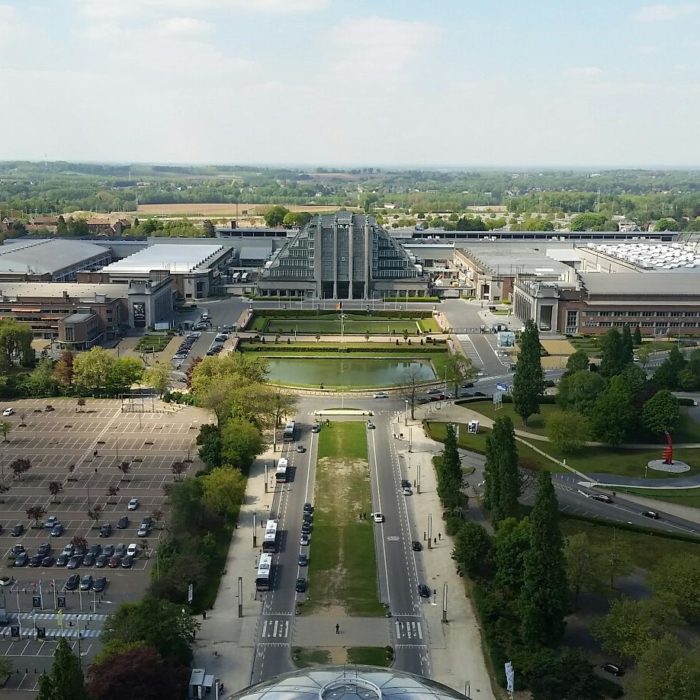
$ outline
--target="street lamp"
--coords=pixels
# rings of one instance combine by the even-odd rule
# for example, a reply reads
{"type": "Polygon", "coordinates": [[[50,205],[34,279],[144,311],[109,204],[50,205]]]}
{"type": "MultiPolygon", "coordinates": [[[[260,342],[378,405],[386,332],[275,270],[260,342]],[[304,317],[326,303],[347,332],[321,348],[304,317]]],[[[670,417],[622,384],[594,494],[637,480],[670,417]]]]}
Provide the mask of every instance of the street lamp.
{"type": "Polygon", "coordinates": [[[407,426],[407,422],[408,406],[408,399],[406,399],[405,402],[404,424],[406,426],[407,426]]]}

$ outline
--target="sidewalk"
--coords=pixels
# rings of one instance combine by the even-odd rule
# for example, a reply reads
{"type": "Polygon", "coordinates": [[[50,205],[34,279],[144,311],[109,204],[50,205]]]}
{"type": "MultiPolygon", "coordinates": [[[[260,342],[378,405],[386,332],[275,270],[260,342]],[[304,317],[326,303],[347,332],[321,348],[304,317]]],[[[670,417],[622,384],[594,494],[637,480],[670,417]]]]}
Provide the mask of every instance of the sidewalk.
{"type": "Polygon", "coordinates": [[[420,494],[416,493],[411,497],[414,521],[413,530],[421,533],[427,528],[428,516],[432,516],[433,535],[439,539],[429,550],[425,544],[421,554],[427,574],[426,583],[437,591],[437,605],[424,603],[422,607],[429,630],[432,678],[464,693],[465,683],[470,683],[470,697],[491,700],[495,698],[484,658],[480,630],[471,601],[467,596],[464,579],[457,575],[455,564],[451,557],[454,541],[444,533],[442,509],[437,493],[432,457],[442,451],[442,445],[434,442],[425,436],[419,420],[407,421],[412,428],[412,450],[408,458],[408,441],[398,441],[397,450],[405,466],[404,472],[409,480],[415,481],[420,462],[420,494]],[[447,622],[442,622],[442,593],[444,584],[448,585],[447,622]]]}
{"type": "Polygon", "coordinates": [[[254,513],[259,524],[269,510],[273,493],[264,494],[264,464],[274,458],[271,449],[256,460],[250,471],[244,504],[241,508],[238,526],[233,535],[226,564],[226,569],[221,581],[214,608],[207,612],[207,620],[200,620],[201,626],[195,643],[193,667],[204,668],[221,680],[228,691],[234,692],[250,685],[254,658],[257,629],[262,603],[254,599],[255,592],[253,583],[259,549],[252,546],[254,513]],[[238,617],[238,578],[243,578],[242,618],[238,617]]]}

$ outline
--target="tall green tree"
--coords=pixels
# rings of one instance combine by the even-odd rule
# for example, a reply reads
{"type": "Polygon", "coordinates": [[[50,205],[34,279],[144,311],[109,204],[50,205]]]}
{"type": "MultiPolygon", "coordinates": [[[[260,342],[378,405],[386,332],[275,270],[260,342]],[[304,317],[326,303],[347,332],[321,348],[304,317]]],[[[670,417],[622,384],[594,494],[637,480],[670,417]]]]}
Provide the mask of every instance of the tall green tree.
{"type": "Polygon", "coordinates": [[[62,638],[57,645],[54,655],[54,659],[50,670],[41,674],[39,681],[39,690],[36,700],[88,700],[89,697],[85,687],[84,677],[80,660],[72,651],[66,640],[62,638]]]}
{"type": "Polygon", "coordinates": [[[197,437],[196,442],[199,447],[198,453],[208,471],[222,464],[222,443],[221,432],[217,426],[210,424],[203,424],[197,437]]]}
{"type": "Polygon", "coordinates": [[[485,473],[485,501],[491,513],[492,522],[496,523],[508,517],[515,517],[518,512],[518,498],[520,494],[520,479],[518,471],[518,458],[513,425],[509,416],[499,416],[495,422],[491,434],[487,436],[485,473]]]}
{"type": "Polygon", "coordinates": [[[537,493],[530,517],[531,532],[530,547],[525,556],[524,577],[520,606],[522,617],[521,634],[526,644],[553,646],[559,642],[564,630],[564,618],[568,609],[568,590],[563,541],[558,522],[558,504],[550,473],[542,471],[539,476],[537,493]]]}
{"type": "Polygon", "coordinates": [[[143,383],[147,386],[153,387],[161,397],[167,390],[170,383],[170,367],[163,363],[158,362],[146,369],[143,375],[143,383]]]}
{"type": "Polygon", "coordinates": [[[594,406],[591,417],[591,425],[596,438],[614,446],[622,443],[634,424],[637,414],[630,389],[624,378],[620,376],[614,376],[605,392],[599,397],[594,406]]]}
{"type": "Polygon", "coordinates": [[[596,401],[604,391],[607,385],[605,378],[597,372],[591,372],[587,370],[581,370],[565,375],[558,384],[558,392],[556,397],[557,403],[565,409],[580,413],[585,416],[590,416],[596,401]]]}
{"type": "Polygon", "coordinates": [[[264,215],[266,226],[273,227],[281,226],[283,224],[285,216],[289,213],[288,209],[279,205],[277,205],[270,208],[264,215]]]}
{"type": "Polygon", "coordinates": [[[591,543],[585,531],[567,537],[565,552],[567,568],[567,579],[574,597],[574,607],[578,606],[579,595],[583,591],[597,591],[601,588],[605,573],[602,551],[591,543]]]}
{"type": "Polygon", "coordinates": [[[11,367],[18,365],[24,367],[31,367],[35,359],[35,354],[31,344],[33,336],[29,324],[16,321],[12,319],[2,319],[0,323],[0,371],[5,372],[9,371],[11,367]]]}
{"type": "Polygon", "coordinates": [[[700,618],[700,556],[695,555],[671,556],[663,557],[653,569],[649,580],[656,596],[663,602],[677,611],[681,618],[691,624],[695,624],[700,618]]]}
{"type": "Polygon", "coordinates": [[[635,347],[641,346],[643,341],[642,338],[641,329],[640,325],[636,325],[633,334],[633,342],[635,347]]]}
{"type": "Polygon", "coordinates": [[[237,514],[245,496],[246,480],[239,469],[223,466],[214,469],[208,474],[201,477],[203,492],[203,502],[211,511],[227,518],[237,514]]]}
{"type": "Polygon", "coordinates": [[[677,390],[679,383],[679,378],[686,365],[686,361],[679,349],[675,344],[664,361],[656,370],[653,376],[652,383],[659,389],[677,390]]]}
{"type": "Polygon", "coordinates": [[[568,357],[566,368],[566,373],[567,375],[575,373],[579,371],[588,371],[590,364],[590,359],[587,353],[584,350],[580,349],[568,357]]]}
{"type": "Polygon", "coordinates": [[[629,325],[625,324],[623,327],[621,337],[621,352],[622,360],[625,365],[631,364],[633,362],[634,352],[634,343],[631,331],[629,325]]]}
{"type": "Polygon", "coordinates": [[[222,446],[222,460],[227,464],[237,467],[246,473],[255,458],[264,451],[265,443],[259,429],[249,421],[237,419],[231,419],[224,426],[221,432],[222,446]]]}
{"type": "MultiPolygon", "coordinates": [[[[601,359],[599,371],[605,377],[610,378],[621,373],[626,364],[627,350],[623,343],[623,338],[617,328],[611,328],[601,339],[600,343],[601,347],[601,359]]],[[[633,360],[630,356],[629,361],[633,360]]]]}
{"type": "Polygon", "coordinates": [[[492,546],[491,538],[483,527],[477,523],[469,521],[463,521],[460,526],[454,538],[455,543],[452,554],[453,558],[462,568],[467,575],[473,578],[483,575],[489,566],[492,546]]]}
{"type": "Polygon", "coordinates": [[[679,640],[669,633],[660,638],[647,643],[639,657],[637,669],[631,687],[634,697],[640,700],[657,700],[662,697],[676,700],[696,700],[700,695],[700,649],[697,645],[689,649],[683,646],[679,640]]]}
{"type": "Polygon", "coordinates": [[[676,427],[681,416],[678,399],[668,390],[660,390],[644,404],[642,411],[642,420],[645,426],[652,432],[657,434],[661,434],[667,431],[672,433],[676,427]]]}
{"type": "Polygon", "coordinates": [[[540,398],[544,391],[544,377],[541,362],[541,352],[538,329],[532,320],[528,320],[520,337],[520,350],[514,375],[512,393],[515,410],[526,425],[530,416],[539,412],[539,406],[540,398]]]}
{"type": "Polygon", "coordinates": [[[54,394],[56,389],[56,381],[53,374],[53,363],[49,358],[44,358],[38,362],[27,380],[27,385],[30,392],[35,396],[50,396],[54,394]]]}
{"type": "Polygon", "coordinates": [[[547,434],[553,445],[566,454],[570,454],[579,451],[590,437],[590,426],[587,418],[581,414],[569,411],[563,411],[551,415],[546,422],[547,434]]]}
{"type": "Polygon", "coordinates": [[[471,379],[475,376],[476,371],[470,358],[460,353],[449,353],[445,359],[444,368],[446,382],[452,386],[453,393],[458,397],[459,388],[464,381],[471,379]]]}
{"type": "Polygon", "coordinates": [[[530,547],[531,531],[529,518],[518,520],[513,517],[502,520],[496,527],[496,532],[493,549],[493,556],[495,567],[495,575],[493,579],[493,585],[505,599],[518,600],[522,590],[525,557],[530,547]]]}

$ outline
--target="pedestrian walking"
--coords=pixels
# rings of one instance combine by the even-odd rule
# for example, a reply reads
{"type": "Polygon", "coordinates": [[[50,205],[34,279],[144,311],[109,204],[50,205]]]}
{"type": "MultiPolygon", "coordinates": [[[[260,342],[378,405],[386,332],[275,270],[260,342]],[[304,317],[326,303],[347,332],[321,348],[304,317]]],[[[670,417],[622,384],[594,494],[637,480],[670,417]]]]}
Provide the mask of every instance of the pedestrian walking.
{"type": "Polygon", "coordinates": [[[441,533],[438,533],[438,539],[441,540],[441,533]]]}
{"type": "Polygon", "coordinates": [[[340,627],[338,623],[337,623],[335,627],[336,627],[336,634],[339,634],[340,627]]]}

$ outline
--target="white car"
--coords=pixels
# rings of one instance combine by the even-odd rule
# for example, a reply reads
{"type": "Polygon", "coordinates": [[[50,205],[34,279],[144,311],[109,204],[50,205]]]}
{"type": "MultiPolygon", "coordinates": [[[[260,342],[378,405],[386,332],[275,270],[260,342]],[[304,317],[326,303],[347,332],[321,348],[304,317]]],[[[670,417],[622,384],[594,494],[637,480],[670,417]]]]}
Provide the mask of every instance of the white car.
{"type": "Polygon", "coordinates": [[[373,394],[373,398],[376,399],[384,399],[389,398],[389,394],[386,392],[377,392],[373,394]]]}
{"type": "Polygon", "coordinates": [[[129,500],[127,508],[130,511],[134,511],[139,507],[140,503],[138,498],[133,498],[129,500]]]}
{"type": "Polygon", "coordinates": [[[372,514],[374,522],[377,523],[382,523],[386,520],[385,519],[384,515],[380,512],[376,512],[372,514]]]}
{"type": "Polygon", "coordinates": [[[127,556],[136,557],[137,557],[140,551],[139,547],[136,543],[132,543],[128,545],[127,552],[127,556]]]}
{"type": "Polygon", "coordinates": [[[14,409],[10,407],[9,407],[5,409],[4,408],[2,415],[5,416],[10,416],[14,414],[14,409]]]}
{"type": "Polygon", "coordinates": [[[413,493],[411,488],[409,487],[403,487],[402,490],[403,495],[407,496],[411,496],[412,494],[413,493]]]}

